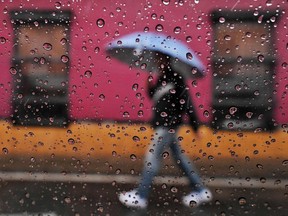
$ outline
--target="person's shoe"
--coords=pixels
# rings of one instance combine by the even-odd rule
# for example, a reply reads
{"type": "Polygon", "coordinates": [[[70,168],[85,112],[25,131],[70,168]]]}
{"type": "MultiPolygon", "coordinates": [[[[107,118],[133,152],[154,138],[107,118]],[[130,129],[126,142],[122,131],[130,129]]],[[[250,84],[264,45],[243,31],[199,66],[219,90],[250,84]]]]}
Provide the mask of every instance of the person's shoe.
{"type": "Polygon", "coordinates": [[[127,192],[123,192],[119,194],[119,201],[124,205],[128,207],[136,208],[141,209],[145,209],[147,207],[148,203],[146,199],[140,197],[137,191],[138,190],[134,190],[127,192]]]}
{"type": "Polygon", "coordinates": [[[182,201],[185,206],[190,207],[197,207],[202,204],[206,202],[208,202],[212,200],[212,194],[210,190],[205,188],[198,192],[199,191],[192,192],[187,195],[183,197],[182,201]]]}

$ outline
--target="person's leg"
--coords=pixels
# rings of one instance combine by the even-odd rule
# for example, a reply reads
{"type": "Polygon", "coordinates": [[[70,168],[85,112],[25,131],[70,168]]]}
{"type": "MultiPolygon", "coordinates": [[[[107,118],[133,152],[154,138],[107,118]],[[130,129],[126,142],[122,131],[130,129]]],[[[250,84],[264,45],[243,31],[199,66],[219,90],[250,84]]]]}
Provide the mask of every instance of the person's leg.
{"type": "Polygon", "coordinates": [[[162,159],[162,155],[164,151],[165,148],[169,146],[172,141],[173,143],[173,134],[169,133],[169,132],[168,128],[163,128],[161,127],[156,129],[154,139],[153,141],[150,145],[147,151],[144,162],[144,167],[142,173],[142,177],[139,183],[138,189],[139,196],[143,198],[148,199],[153,178],[158,172],[161,164],[162,159]]]}
{"type": "Polygon", "coordinates": [[[204,186],[193,164],[183,152],[178,142],[178,138],[177,140],[176,136],[173,142],[171,142],[170,147],[175,160],[178,165],[188,177],[190,185],[192,191],[188,195],[184,196],[182,201],[184,205],[188,206],[189,207],[194,207],[198,206],[203,203],[208,202],[212,199],[212,194],[210,190],[204,186]]]}
{"type": "Polygon", "coordinates": [[[177,138],[175,138],[172,143],[171,141],[170,147],[172,152],[173,158],[174,156],[175,161],[180,168],[185,174],[188,177],[190,186],[192,190],[196,190],[196,191],[200,190],[204,187],[202,182],[199,176],[195,167],[192,162],[188,158],[182,151],[182,150],[179,145],[177,138]]]}

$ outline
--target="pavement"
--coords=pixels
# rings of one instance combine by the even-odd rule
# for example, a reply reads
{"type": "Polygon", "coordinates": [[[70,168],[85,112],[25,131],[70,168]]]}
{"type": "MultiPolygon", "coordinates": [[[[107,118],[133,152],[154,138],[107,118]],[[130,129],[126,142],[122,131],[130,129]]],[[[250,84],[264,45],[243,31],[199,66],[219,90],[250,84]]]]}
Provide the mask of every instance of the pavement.
{"type": "MultiPolygon", "coordinates": [[[[181,204],[181,198],[185,193],[189,192],[187,185],[181,178],[173,181],[169,180],[169,177],[157,177],[153,186],[149,201],[148,209],[144,210],[135,210],[124,207],[117,199],[117,192],[130,190],[135,187],[135,182],[118,178],[106,178],[102,176],[103,182],[96,178],[94,183],[92,175],[84,178],[78,175],[78,179],[63,173],[51,175],[42,173],[38,175],[30,173],[19,173],[9,180],[8,173],[2,175],[0,183],[0,216],[36,215],[39,216],[92,216],[96,215],[115,216],[169,215],[224,216],[228,215],[231,216],[254,215],[258,216],[288,216],[288,188],[287,181],[270,184],[269,179],[257,185],[253,184],[220,184],[208,182],[209,188],[212,190],[214,198],[211,202],[204,204],[197,208],[187,208],[181,204]],[[54,178],[45,178],[42,176],[51,176],[54,178]],[[165,179],[161,182],[159,178],[165,179]]],[[[11,177],[14,173],[10,173],[11,177]]]]}

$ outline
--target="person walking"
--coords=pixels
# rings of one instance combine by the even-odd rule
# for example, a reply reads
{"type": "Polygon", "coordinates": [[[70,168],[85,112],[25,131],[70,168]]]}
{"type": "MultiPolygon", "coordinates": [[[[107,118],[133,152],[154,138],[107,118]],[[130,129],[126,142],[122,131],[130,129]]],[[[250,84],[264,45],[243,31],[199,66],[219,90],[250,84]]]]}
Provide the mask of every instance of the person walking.
{"type": "Polygon", "coordinates": [[[172,155],[179,166],[188,178],[191,192],[182,197],[182,203],[187,206],[191,207],[198,206],[205,202],[209,202],[212,198],[212,194],[210,190],[204,186],[193,164],[183,152],[177,138],[177,133],[179,128],[183,122],[183,115],[188,114],[190,124],[195,131],[197,131],[199,122],[198,120],[183,76],[172,68],[170,64],[171,62],[169,56],[158,52],[155,57],[156,64],[158,65],[159,75],[156,85],[148,81],[148,88],[149,94],[154,103],[153,110],[153,119],[152,123],[155,131],[154,134],[153,139],[147,151],[144,161],[144,166],[139,184],[137,188],[127,192],[121,192],[119,195],[119,199],[121,203],[128,207],[131,207],[145,209],[148,205],[148,200],[153,179],[157,174],[160,168],[162,159],[162,155],[166,149],[170,148],[172,155]]]}

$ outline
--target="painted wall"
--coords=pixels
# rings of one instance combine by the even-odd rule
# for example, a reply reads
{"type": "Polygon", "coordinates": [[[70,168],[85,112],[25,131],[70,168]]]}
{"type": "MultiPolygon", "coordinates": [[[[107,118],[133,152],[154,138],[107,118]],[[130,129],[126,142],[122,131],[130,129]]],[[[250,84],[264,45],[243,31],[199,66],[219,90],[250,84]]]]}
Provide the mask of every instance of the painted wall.
{"type": "Polygon", "coordinates": [[[159,0],[155,1],[139,0],[135,1],[121,0],[117,1],[103,0],[90,0],[48,1],[44,0],[32,1],[24,1],[3,0],[0,4],[0,102],[0,117],[7,118],[11,114],[12,76],[10,72],[13,42],[13,30],[9,15],[9,10],[20,9],[18,10],[45,9],[57,11],[67,9],[73,12],[71,31],[70,70],[69,96],[71,100],[70,105],[70,119],[125,120],[148,121],[151,117],[151,108],[152,104],[146,94],[146,82],[148,75],[140,70],[132,69],[105,54],[104,47],[109,41],[134,31],[160,31],[183,41],[196,52],[206,67],[208,75],[197,82],[197,86],[192,87],[192,79],[188,81],[198,114],[202,122],[209,122],[211,118],[211,94],[213,90],[211,84],[213,77],[210,62],[213,43],[212,38],[213,34],[210,19],[210,11],[220,8],[227,10],[239,9],[252,11],[257,10],[282,10],[281,18],[277,23],[276,31],[277,75],[275,79],[275,95],[276,101],[275,118],[281,124],[288,122],[288,103],[286,97],[288,86],[287,56],[288,50],[287,12],[288,6],[285,0],[232,1],[224,0],[196,0],[192,1],[180,0],[159,0]],[[97,26],[97,19],[104,19],[104,25],[97,26]],[[84,76],[87,69],[93,73],[91,77],[84,76]],[[138,84],[138,89],[132,88],[135,83],[138,84]]]}

